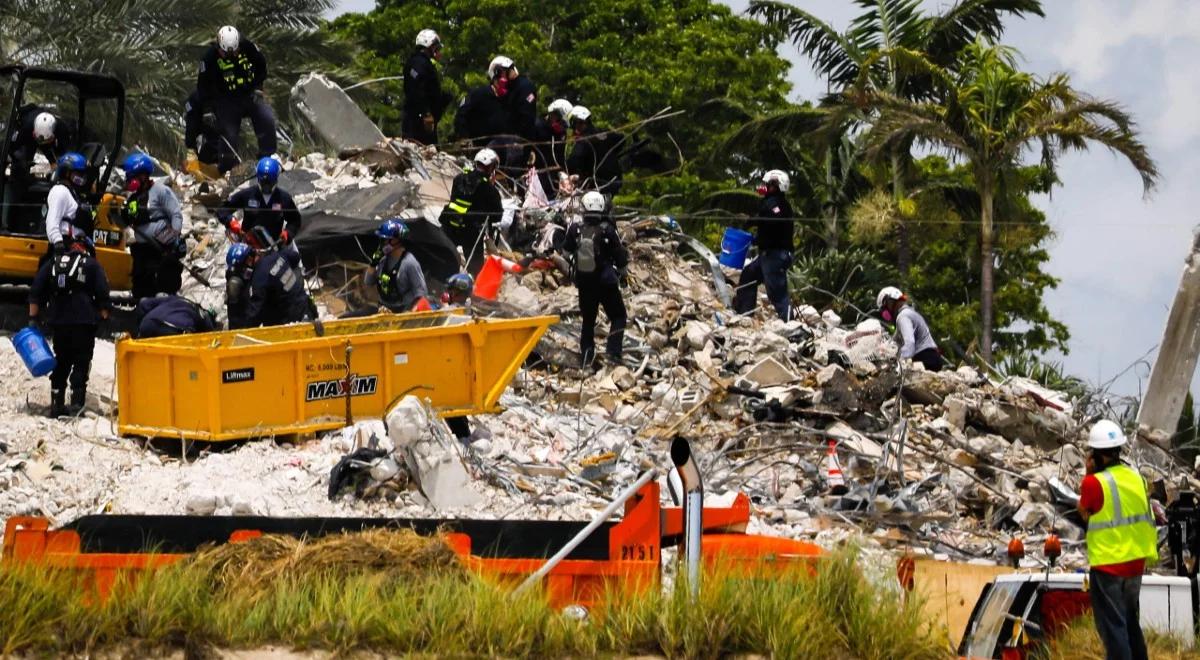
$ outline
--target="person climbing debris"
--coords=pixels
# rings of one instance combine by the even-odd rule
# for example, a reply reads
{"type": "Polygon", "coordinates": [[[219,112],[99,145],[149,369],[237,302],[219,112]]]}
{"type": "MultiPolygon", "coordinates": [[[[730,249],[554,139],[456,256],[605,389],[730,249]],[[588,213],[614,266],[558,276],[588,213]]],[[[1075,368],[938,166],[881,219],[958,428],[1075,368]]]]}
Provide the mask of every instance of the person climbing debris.
{"type": "Polygon", "coordinates": [[[219,170],[223,175],[241,161],[237,151],[240,143],[240,129],[243,120],[249,117],[257,140],[259,158],[275,154],[277,149],[276,119],[263,91],[267,75],[267,62],[265,56],[252,41],[242,36],[235,27],[227,25],[219,29],[216,41],[211,44],[200,62],[197,80],[198,106],[203,109],[211,109],[215,114],[221,139],[218,145],[219,157],[219,170]]]}
{"type": "Polygon", "coordinates": [[[890,323],[894,323],[897,329],[897,340],[900,344],[900,358],[921,363],[927,371],[938,372],[944,367],[944,361],[933,338],[926,320],[909,304],[907,297],[898,288],[889,286],[882,289],[877,296],[876,304],[884,321],[890,323]]]}

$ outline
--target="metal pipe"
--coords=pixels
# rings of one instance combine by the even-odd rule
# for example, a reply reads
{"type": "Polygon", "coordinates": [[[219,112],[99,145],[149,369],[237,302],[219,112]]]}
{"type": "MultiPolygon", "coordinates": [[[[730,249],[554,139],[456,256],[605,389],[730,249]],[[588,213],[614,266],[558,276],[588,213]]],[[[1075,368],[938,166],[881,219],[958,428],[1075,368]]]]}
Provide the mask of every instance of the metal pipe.
{"type": "Polygon", "coordinates": [[[511,593],[515,596],[524,591],[537,582],[548,573],[589,536],[639,490],[657,476],[657,471],[652,469],[646,471],[631,485],[621,493],[599,514],[582,530],[549,559],[537,571],[530,575],[511,593]]]}
{"type": "Polygon", "coordinates": [[[684,535],[683,552],[690,595],[694,598],[698,595],[700,573],[701,541],[703,526],[703,485],[700,472],[694,460],[689,441],[681,436],[676,436],[671,445],[671,457],[683,486],[684,496],[684,535]]]}

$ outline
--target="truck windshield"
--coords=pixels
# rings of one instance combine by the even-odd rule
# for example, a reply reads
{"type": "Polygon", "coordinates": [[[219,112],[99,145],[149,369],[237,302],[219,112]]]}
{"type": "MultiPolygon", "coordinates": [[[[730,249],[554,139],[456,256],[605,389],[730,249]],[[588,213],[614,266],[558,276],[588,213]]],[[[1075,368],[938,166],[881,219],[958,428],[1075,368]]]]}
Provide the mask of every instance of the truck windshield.
{"type": "Polygon", "coordinates": [[[985,602],[980,609],[971,629],[966,632],[968,636],[962,646],[964,656],[968,658],[993,658],[996,651],[998,642],[1008,620],[1005,616],[1010,613],[1023,583],[1017,582],[996,582],[990,589],[985,602]]]}

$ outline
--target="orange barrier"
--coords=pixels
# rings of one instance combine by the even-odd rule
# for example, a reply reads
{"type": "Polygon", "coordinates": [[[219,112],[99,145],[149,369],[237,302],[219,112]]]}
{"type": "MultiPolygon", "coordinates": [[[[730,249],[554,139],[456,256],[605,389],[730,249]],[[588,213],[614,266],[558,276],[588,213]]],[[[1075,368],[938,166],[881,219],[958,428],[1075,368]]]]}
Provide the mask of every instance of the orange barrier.
{"type": "Polygon", "coordinates": [[[495,300],[502,282],[504,270],[500,257],[492,255],[487,257],[476,279],[474,290],[474,295],[479,298],[490,300],[495,300]]]}

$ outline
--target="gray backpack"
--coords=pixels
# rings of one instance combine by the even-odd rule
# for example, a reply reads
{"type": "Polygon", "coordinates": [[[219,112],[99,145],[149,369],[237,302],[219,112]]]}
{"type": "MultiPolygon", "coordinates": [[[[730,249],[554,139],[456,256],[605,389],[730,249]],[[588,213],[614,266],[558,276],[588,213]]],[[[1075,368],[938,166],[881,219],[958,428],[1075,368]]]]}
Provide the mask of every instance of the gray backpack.
{"type": "Polygon", "coordinates": [[[600,226],[584,225],[580,231],[579,247],[576,256],[576,271],[583,273],[593,273],[597,271],[596,244],[600,231],[600,226]]]}

